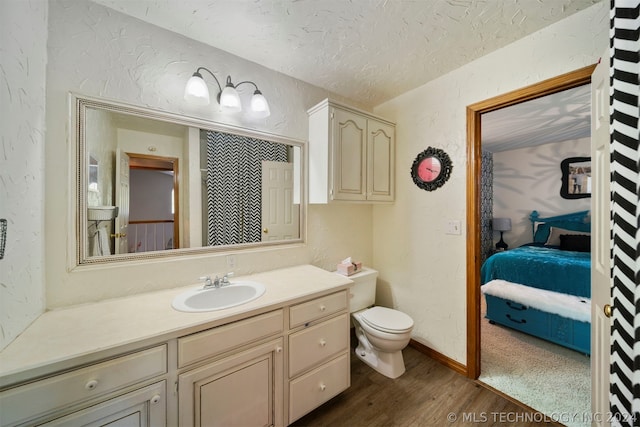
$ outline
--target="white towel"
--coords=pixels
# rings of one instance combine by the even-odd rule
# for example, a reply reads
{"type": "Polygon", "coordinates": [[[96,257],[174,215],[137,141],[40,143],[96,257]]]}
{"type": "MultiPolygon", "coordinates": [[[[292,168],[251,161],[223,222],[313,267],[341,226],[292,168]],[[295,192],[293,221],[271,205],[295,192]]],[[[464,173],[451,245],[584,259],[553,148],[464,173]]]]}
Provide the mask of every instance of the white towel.
{"type": "Polygon", "coordinates": [[[99,228],[96,232],[93,237],[93,247],[92,256],[100,256],[111,255],[111,253],[108,234],[106,228],[99,228]]]}

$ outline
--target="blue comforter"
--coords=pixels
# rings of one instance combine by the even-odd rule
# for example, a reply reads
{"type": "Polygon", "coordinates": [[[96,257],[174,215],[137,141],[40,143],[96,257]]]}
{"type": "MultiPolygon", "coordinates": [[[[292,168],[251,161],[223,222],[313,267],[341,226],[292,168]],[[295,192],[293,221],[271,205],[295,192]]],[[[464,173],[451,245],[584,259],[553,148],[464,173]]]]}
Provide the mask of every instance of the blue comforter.
{"type": "Polygon", "coordinates": [[[590,253],[567,251],[547,247],[533,246],[523,246],[508,251],[496,253],[487,259],[481,269],[481,283],[484,284],[494,279],[500,279],[515,283],[552,291],[590,298],[590,253]]]}

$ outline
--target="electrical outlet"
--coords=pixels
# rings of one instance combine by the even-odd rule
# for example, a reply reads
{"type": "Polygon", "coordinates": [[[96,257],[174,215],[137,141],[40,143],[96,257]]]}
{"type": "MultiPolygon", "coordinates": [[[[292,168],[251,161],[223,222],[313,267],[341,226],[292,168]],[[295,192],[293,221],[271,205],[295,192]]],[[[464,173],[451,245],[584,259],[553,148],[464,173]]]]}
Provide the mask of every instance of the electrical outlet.
{"type": "Polygon", "coordinates": [[[461,235],[461,221],[457,220],[449,220],[448,222],[447,220],[447,225],[446,234],[455,235],[461,235]]]}
{"type": "Polygon", "coordinates": [[[231,270],[235,269],[236,265],[236,256],[234,255],[227,255],[226,260],[228,269],[231,270]]]}

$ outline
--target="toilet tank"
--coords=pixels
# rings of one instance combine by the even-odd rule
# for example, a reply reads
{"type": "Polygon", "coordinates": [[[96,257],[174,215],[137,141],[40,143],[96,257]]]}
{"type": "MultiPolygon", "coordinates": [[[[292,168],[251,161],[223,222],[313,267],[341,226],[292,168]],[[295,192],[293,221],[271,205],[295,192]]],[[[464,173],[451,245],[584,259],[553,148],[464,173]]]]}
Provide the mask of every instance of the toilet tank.
{"type": "Polygon", "coordinates": [[[368,268],[363,268],[361,272],[360,272],[347,277],[355,282],[350,291],[350,311],[355,312],[374,305],[376,293],[376,282],[378,274],[378,271],[368,268]]]}

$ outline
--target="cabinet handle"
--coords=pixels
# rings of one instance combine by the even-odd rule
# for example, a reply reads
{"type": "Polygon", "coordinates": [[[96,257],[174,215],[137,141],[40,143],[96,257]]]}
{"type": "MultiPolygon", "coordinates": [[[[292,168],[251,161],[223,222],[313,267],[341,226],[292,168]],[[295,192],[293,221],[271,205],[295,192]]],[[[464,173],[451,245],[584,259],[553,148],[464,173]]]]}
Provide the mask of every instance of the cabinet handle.
{"type": "Polygon", "coordinates": [[[326,311],[326,307],[325,305],[321,305],[319,308],[321,312],[322,312],[326,311]]]}
{"type": "Polygon", "coordinates": [[[150,399],[150,401],[152,404],[156,404],[160,402],[161,398],[161,396],[157,394],[150,399]]]}
{"type": "Polygon", "coordinates": [[[325,347],[327,343],[325,339],[321,339],[319,342],[319,343],[321,347],[325,347]]]}
{"type": "Polygon", "coordinates": [[[277,346],[279,347],[276,347],[275,351],[278,353],[280,353],[284,350],[283,349],[281,346],[277,346]]]}
{"type": "Polygon", "coordinates": [[[96,380],[89,380],[85,385],[85,389],[88,390],[94,390],[98,385],[98,381],[96,380]]]}
{"type": "Polygon", "coordinates": [[[326,385],[323,383],[322,382],[319,386],[320,391],[324,391],[326,389],[326,385]]]}

